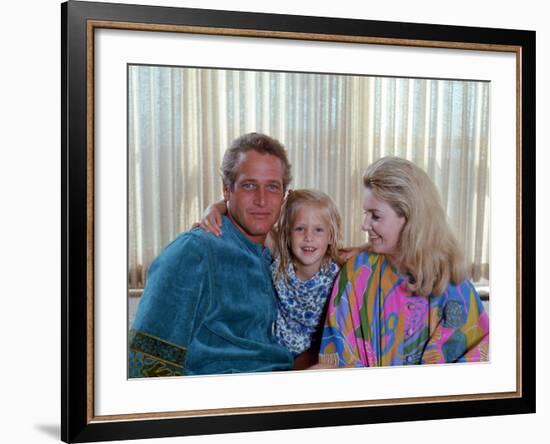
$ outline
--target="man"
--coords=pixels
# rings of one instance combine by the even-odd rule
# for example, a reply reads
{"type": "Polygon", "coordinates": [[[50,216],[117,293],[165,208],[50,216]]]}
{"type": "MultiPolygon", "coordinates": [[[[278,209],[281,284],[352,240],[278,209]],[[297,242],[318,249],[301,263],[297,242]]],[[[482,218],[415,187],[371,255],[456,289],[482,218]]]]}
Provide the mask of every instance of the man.
{"type": "Polygon", "coordinates": [[[286,349],[278,344],[273,335],[273,325],[276,318],[276,302],[269,268],[272,258],[269,251],[263,244],[269,231],[277,220],[287,187],[291,179],[290,167],[285,150],[279,142],[265,135],[251,133],[238,138],[226,152],[221,166],[224,198],[227,206],[227,216],[222,219],[222,235],[218,237],[197,229],[182,234],[166,247],[151,265],[146,286],[130,333],[129,354],[129,377],[164,376],[286,370],[292,368],[292,356],[286,349]]]}

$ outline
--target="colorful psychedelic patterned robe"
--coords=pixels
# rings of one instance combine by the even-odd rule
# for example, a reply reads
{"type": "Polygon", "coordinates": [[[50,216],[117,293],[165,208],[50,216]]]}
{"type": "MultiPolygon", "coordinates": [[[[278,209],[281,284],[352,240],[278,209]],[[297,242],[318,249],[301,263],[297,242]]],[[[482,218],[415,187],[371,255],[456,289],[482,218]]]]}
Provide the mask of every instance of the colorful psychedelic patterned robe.
{"type": "Polygon", "coordinates": [[[329,304],[322,340],[319,359],[319,363],[342,367],[385,366],[487,361],[489,345],[489,318],[473,285],[467,280],[455,286],[450,284],[443,294],[424,297],[413,294],[407,287],[407,276],[399,274],[382,255],[364,252],[352,258],[345,264],[335,282],[329,304]]]}

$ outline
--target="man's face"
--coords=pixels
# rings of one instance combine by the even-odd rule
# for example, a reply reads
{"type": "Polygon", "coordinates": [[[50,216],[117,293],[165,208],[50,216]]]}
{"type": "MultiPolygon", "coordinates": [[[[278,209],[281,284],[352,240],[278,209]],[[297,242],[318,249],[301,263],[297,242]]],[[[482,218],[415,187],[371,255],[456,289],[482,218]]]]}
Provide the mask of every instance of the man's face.
{"type": "Polygon", "coordinates": [[[278,218],[284,195],[283,182],[283,165],[280,159],[270,154],[263,154],[254,150],[250,150],[240,154],[237,166],[238,173],[233,188],[224,185],[224,198],[228,204],[228,217],[252,242],[263,244],[267,234],[271,229],[278,218]]]}

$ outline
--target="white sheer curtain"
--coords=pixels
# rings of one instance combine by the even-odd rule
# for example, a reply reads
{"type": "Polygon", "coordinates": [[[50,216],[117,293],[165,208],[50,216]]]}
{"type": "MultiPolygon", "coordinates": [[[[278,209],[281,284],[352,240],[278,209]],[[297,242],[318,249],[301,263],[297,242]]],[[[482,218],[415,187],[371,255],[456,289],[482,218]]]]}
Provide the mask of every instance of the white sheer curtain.
{"type": "Polygon", "coordinates": [[[286,146],[293,168],[292,188],[318,188],[332,196],[343,214],[345,245],[359,245],[367,239],[360,229],[362,214],[361,206],[362,172],[371,161],[385,155],[397,155],[412,160],[428,172],[440,190],[450,222],[465,252],[474,281],[487,280],[489,275],[489,84],[485,82],[375,77],[166,67],[129,66],[129,185],[129,288],[143,287],[147,268],[163,247],[198,219],[204,208],[221,197],[221,183],[218,169],[224,152],[232,140],[244,133],[254,131],[266,133],[278,139],[286,146]]]}

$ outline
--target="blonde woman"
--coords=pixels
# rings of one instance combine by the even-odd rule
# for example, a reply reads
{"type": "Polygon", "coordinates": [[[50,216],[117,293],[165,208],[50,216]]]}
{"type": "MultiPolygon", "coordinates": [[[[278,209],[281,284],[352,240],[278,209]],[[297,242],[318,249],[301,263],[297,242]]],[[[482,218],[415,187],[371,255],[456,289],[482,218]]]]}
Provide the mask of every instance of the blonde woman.
{"type": "Polygon", "coordinates": [[[488,316],[472,283],[466,279],[461,251],[446,221],[446,217],[437,190],[427,174],[413,163],[397,157],[385,157],[368,166],[363,178],[365,188],[363,201],[364,219],[362,229],[368,233],[368,243],[363,250],[348,260],[339,273],[330,298],[321,344],[318,367],[359,367],[483,361],[488,359],[489,321],[488,316]]]}

